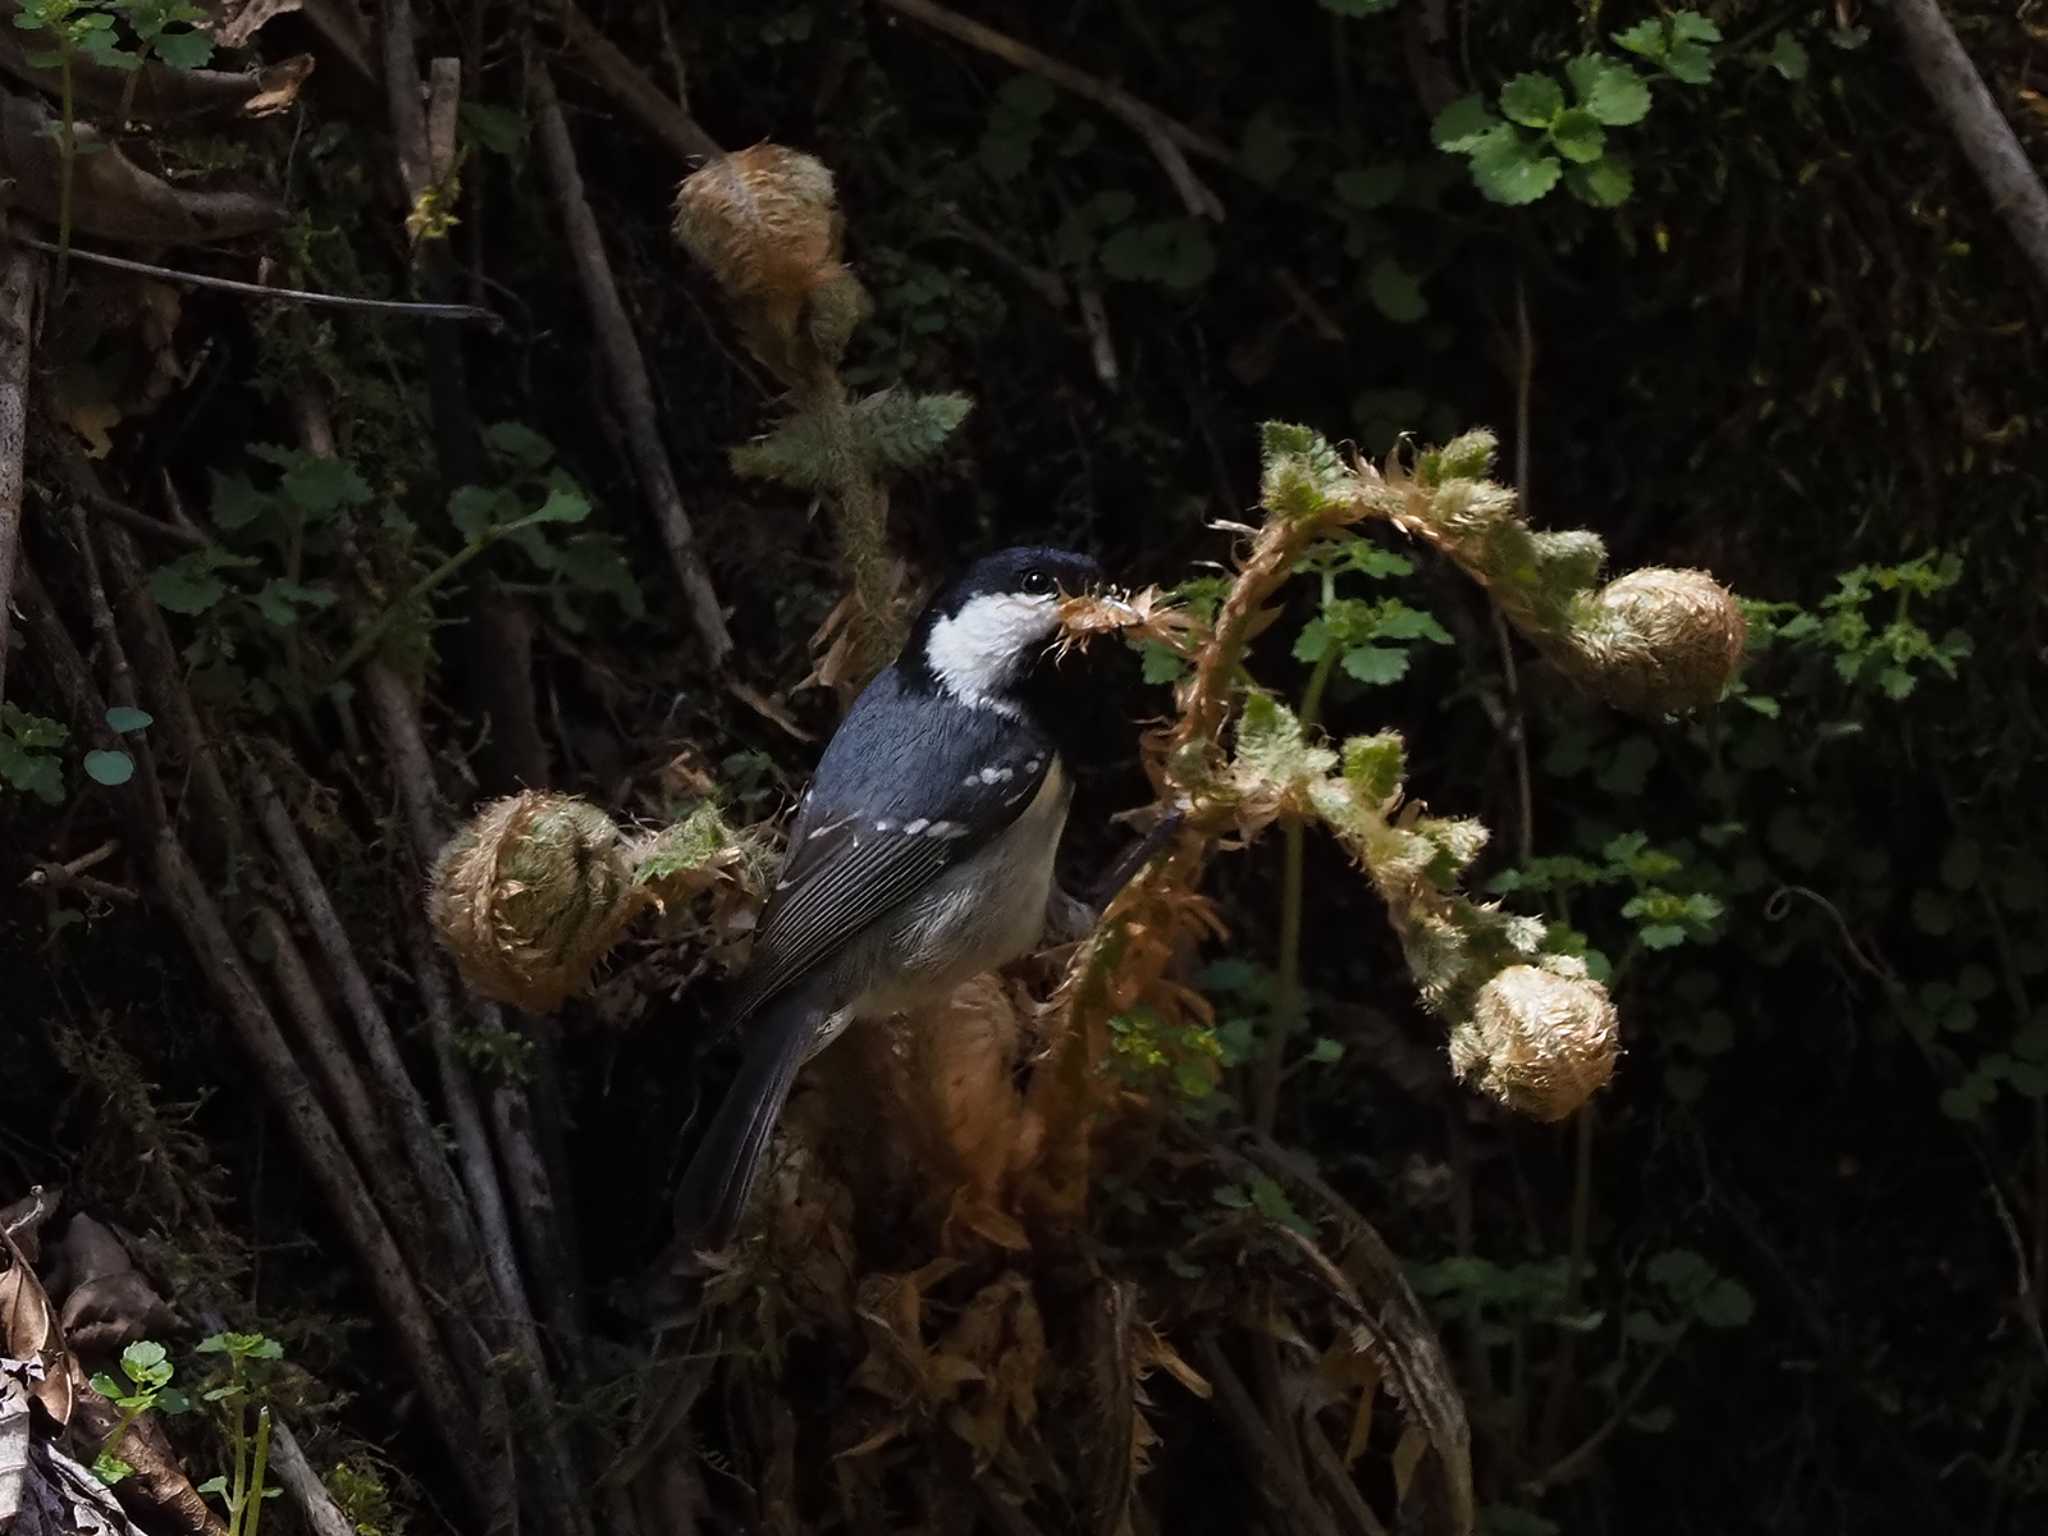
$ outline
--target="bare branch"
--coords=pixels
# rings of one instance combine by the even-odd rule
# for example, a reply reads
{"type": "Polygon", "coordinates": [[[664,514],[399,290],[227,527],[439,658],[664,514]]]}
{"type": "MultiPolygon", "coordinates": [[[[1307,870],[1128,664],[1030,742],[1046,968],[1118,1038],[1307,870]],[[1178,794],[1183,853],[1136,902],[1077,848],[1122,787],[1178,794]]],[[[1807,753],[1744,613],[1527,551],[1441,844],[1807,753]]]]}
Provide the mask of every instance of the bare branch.
{"type": "Polygon", "coordinates": [[[646,364],[617,287],[595,217],[589,205],[567,125],[545,64],[535,59],[532,77],[537,104],[538,134],[543,166],[566,232],[605,373],[625,429],[628,451],[689,610],[690,619],[711,667],[722,667],[733,645],[663,443],[646,364]]]}

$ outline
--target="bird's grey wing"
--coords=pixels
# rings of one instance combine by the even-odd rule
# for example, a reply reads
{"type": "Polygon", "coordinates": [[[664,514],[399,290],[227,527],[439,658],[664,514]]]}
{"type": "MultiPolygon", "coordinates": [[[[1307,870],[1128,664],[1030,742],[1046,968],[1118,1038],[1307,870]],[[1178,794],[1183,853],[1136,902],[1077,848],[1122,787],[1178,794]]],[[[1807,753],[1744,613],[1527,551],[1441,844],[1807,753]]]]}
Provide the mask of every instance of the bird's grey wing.
{"type": "Polygon", "coordinates": [[[875,793],[875,786],[854,782],[860,809],[808,797],[793,829],[790,849],[760,921],[750,965],[733,1000],[727,1025],[741,1021],[766,1002],[1015,821],[1037,792],[1053,762],[1050,746],[1033,740],[1002,740],[999,733],[976,730],[921,744],[921,784],[917,795],[875,793]]]}

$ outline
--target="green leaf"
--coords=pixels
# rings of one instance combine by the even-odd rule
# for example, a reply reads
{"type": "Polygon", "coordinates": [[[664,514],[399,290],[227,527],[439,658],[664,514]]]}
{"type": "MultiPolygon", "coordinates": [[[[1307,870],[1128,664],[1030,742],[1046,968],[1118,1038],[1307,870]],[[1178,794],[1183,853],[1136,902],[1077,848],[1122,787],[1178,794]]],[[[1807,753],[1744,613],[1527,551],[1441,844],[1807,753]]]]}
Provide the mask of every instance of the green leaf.
{"type": "Polygon", "coordinates": [[[854,427],[876,467],[894,472],[918,467],[937,457],[944,444],[971,413],[974,402],[971,396],[959,393],[919,394],[889,388],[856,402],[854,427]]]}
{"type": "Polygon", "coordinates": [[[1683,1248],[1660,1251],[1650,1259],[1645,1270],[1646,1279],[1673,1294],[1689,1295],[1703,1287],[1715,1277],[1712,1267],[1697,1251],[1683,1248]]]}
{"type": "Polygon", "coordinates": [[[1325,1037],[1318,1037],[1314,1042],[1308,1058],[1311,1062],[1318,1064],[1331,1064],[1343,1059],[1344,1047],[1339,1041],[1325,1037]]]}
{"type": "Polygon", "coordinates": [[[1572,108],[1561,112],[1551,126],[1551,141],[1565,160],[1588,165],[1599,159],[1605,150],[1605,133],[1598,121],[1590,112],[1582,108],[1572,108]]]}
{"type": "Polygon", "coordinates": [[[127,706],[114,706],[105,711],[105,722],[110,728],[119,733],[140,732],[154,723],[153,716],[143,709],[127,706]]]}
{"type": "Polygon", "coordinates": [[[591,511],[590,501],[579,492],[558,487],[551,490],[542,506],[520,519],[521,524],[580,523],[588,517],[591,511]]]}
{"type": "Polygon", "coordinates": [[[1576,165],[1569,168],[1566,177],[1568,189],[1583,202],[1593,207],[1614,208],[1626,201],[1633,191],[1632,173],[1627,163],[1616,155],[1608,155],[1589,165],[1576,165]]]}
{"type": "Polygon", "coordinates": [[[1673,13],[1668,19],[1672,35],[1678,42],[1700,42],[1709,43],[1722,41],[1722,34],[1717,23],[1698,11],[1684,10],[1673,13]]]}
{"type": "Polygon", "coordinates": [[[103,1451],[95,1457],[92,1468],[94,1475],[106,1486],[113,1487],[134,1473],[134,1467],[117,1457],[103,1451]]]}
{"type": "Polygon", "coordinates": [[[212,492],[210,511],[215,526],[227,531],[236,531],[273,510],[273,499],[268,493],[257,490],[247,476],[239,473],[225,474],[216,471],[211,474],[212,492]]]}
{"type": "Polygon", "coordinates": [[[165,1387],[156,1394],[155,1411],[170,1415],[178,1415],[191,1411],[193,1405],[187,1395],[177,1388],[165,1387]]]}
{"type": "Polygon", "coordinates": [[[1933,890],[1921,890],[1914,894],[1911,904],[1911,913],[1914,924],[1921,932],[1933,937],[1941,937],[1950,933],[1955,927],[1955,911],[1948,898],[1933,890]]]}
{"type": "Polygon", "coordinates": [[[1429,313],[1429,306],[1422,294],[1418,280],[1389,256],[1377,262],[1368,277],[1368,293],[1376,307],[1389,319],[1400,324],[1410,324],[1422,320],[1429,313]]]}
{"type": "Polygon", "coordinates": [[[1472,94],[1453,102],[1439,113],[1432,125],[1432,141],[1441,149],[1455,154],[1473,151],[1484,136],[1500,125],[1481,95],[1472,94]]]}
{"type": "Polygon", "coordinates": [[[485,430],[484,437],[489,447],[522,470],[539,471],[555,458],[555,445],[533,429],[519,421],[504,421],[493,424],[485,430]]]}
{"type": "Polygon", "coordinates": [[[1406,650],[1369,645],[1346,650],[1340,664],[1346,675],[1368,685],[1384,685],[1399,681],[1409,670],[1410,656],[1406,650]]]}
{"type": "Polygon", "coordinates": [[[1501,110],[1512,121],[1534,128],[1546,128],[1565,108],[1564,92],[1555,79],[1546,74],[1524,73],[1509,81],[1500,93],[1501,110]]]}
{"type": "Polygon", "coordinates": [[[1626,50],[1648,58],[1661,59],[1669,47],[1664,22],[1659,18],[1649,18],[1613,35],[1613,41],[1626,50]]]}
{"type": "Polygon", "coordinates": [[[83,767],[88,776],[103,786],[114,787],[124,784],[132,778],[135,768],[134,759],[126,752],[111,750],[95,750],[87,753],[83,761],[83,767]]]}
{"type": "Polygon", "coordinates": [[[1360,210],[1372,210],[1389,204],[1400,191],[1406,179],[1406,169],[1400,162],[1386,161],[1363,167],[1353,167],[1337,172],[1332,181],[1332,189],[1338,201],[1348,207],[1360,210]]]}
{"type": "Polygon", "coordinates": [[[1710,82],[1715,62],[1709,49],[1693,44],[1681,43],[1674,46],[1663,62],[1672,76],[1687,84],[1702,85],[1710,82]]]}
{"type": "Polygon", "coordinates": [[[1507,206],[1522,206],[1543,198],[1556,184],[1562,172],[1558,158],[1542,153],[1512,125],[1502,124],[1484,134],[1470,151],[1473,179],[1486,199],[1507,206]]]}
{"type": "Polygon", "coordinates": [[[516,158],[524,148],[528,134],[528,126],[524,118],[514,110],[465,100],[458,109],[458,118],[472,140],[487,151],[510,158],[516,158]]]}
{"type": "Polygon", "coordinates": [[[1175,683],[1187,674],[1189,666],[1184,659],[1169,647],[1157,641],[1146,642],[1141,651],[1143,682],[1153,685],[1175,683]]]}
{"type": "Polygon", "coordinates": [[[210,1494],[224,1496],[228,1494],[228,1486],[225,1476],[217,1475],[196,1486],[195,1491],[202,1495],[210,1494]]]}
{"type": "Polygon", "coordinates": [[[93,1374],[90,1378],[90,1383],[93,1389],[109,1399],[117,1399],[125,1393],[127,1388],[104,1370],[93,1374]]]}
{"type": "Polygon", "coordinates": [[[1309,621],[1304,627],[1291,651],[1296,660],[1311,664],[1322,659],[1334,642],[1331,626],[1326,619],[1319,617],[1309,621]]]}
{"type": "Polygon", "coordinates": [[[149,579],[150,594],[161,608],[181,614],[194,615],[208,611],[226,595],[227,586],[201,558],[206,552],[195,551],[153,571],[149,579]]]}
{"type": "Polygon", "coordinates": [[[1788,81],[1797,82],[1805,79],[1809,71],[1809,59],[1807,51],[1789,31],[1781,30],[1777,34],[1770,52],[1765,57],[1766,64],[1788,81]]]}
{"type": "Polygon", "coordinates": [[[167,64],[176,69],[191,70],[202,68],[211,60],[214,50],[213,39],[206,33],[191,30],[160,33],[152,42],[152,51],[167,64]]]}
{"type": "Polygon", "coordinates": [[[1755,1309],[1754,1299],[1747,1289],[1733,1279],[1719,1279],[1701,1295],[1694,1305],[1694,1313],[1702,1323],[1711,1328],[1732,1328],[1745,1326],[1752,1320],[1755,1309]]]}
{"type": "Polygon", "coordinates": [[[1975,1122],[1979,1117],[1987,1101],[1968,1084],[1952,1087],[1943,1091],[1938,1100],[1938,1108],[1945,1117],[1962,1122],[1975,1122]]]}
{"type": "Polygon", "coordinates": [[[300,453],[279,484],[282,494],[297,507],[314,517],[324,517],[343,507],[365,505],[374,498],[369,487],[348,461],[300,453]]]}
{"type": "Polygon", "coordinates": [[[1659,950],[1675,947],[1685,941],[1687,933],[1683,927],[1667,924],[1651,924],[1639,929],[1639,940],[1646,949],[1659,950]]]}
{"type": "Polygon", "coordinates": [[[1195,218],[1183,218],[1129,226],[1114,233],[1100,248],[1100,260],[1105,274],[1120,281],[1152,281],[1175,291],[1186,292],[1201,286],[1215,270],[1216,252],[1205,227],[1195,218]]]}
{"type": "Polygon", "coordinates": [[[120,1359],[124,1369],[133,1377],[139,1372],[149,1372],[167,1360],[167,1350],[162,1344],[149,1340],[140,1340],[126,1346],[120,1359]]]}
{"type": "Polygon", "coordinates": [[[499,520],[500,492],[483,487],[471,485],[458,488],[449,499],[450,520],[468,543],[482,542],[499,520]]]}
{"type": "Polygon", "coordinates": [[[1631,1427],[1648,1434],[1661,1434],[1667,1432],[1676,1421],[1676,1413],[1670,1405],[1659,1405],[1650,1409],[1631,1414],[1628,1421],[1631,1427]]]}
{"type": "Polygon", "coordinates": [[[1651,110],[1652,98],[1647,84],[1631,65],[1603,54],[1586,54],[1573,58],[1565,67],[1567,77],[1580,104],[1596,121],[1608,127],[1629,126],[1641,122],[1651,110]]]}

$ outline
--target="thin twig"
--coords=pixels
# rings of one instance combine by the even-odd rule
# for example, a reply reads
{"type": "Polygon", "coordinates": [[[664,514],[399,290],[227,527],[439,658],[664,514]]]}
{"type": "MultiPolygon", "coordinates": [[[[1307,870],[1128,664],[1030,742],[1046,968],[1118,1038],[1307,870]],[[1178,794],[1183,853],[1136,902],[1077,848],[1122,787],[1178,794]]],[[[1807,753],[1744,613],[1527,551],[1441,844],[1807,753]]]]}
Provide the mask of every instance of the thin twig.
{"type": "MultiPolygon", "coordinates": [[[[365,312],[397,315],[415,319],[473,321],[499,328],[505,320],[492,310],[473,305],[384,300],[306,290],[288,289],[188,272],[73,247],[69,253],[70,260],[154,277],[162,280],[260,298],[365,312]]],[[[55,245],[24,235],[11,232],[11,239],[42,252],[55,252],[55,245]]]]}
{"type": "Polygon", "coordinates": [[[1569,1453],[1523,1485],[1532,1496],[1583,1474],[1603,1446],[1623,1425],[1688,1330],[1682,1327],[1656,1351],[1619,1401],[1610,1416],[1569,1453]]]}
{"type": "Polygon", "coordinates": [[[1042,78],[1111,112],[1136,132],[1158,160],[1193,216],[1221,220],[1225,212],[1221,199],[1197,178],[1186,156],[1191,153],[1224,165],[1233,165],[1237,158],[1226,145],[1181,123],[1110,82],[1061,61],[989,27],[928,0],[879,0],[880,5],[1042,78]]]}
{"type": "Polygon", "coordinates": [[[565,231],[613,398],[625,429],[628,451],[709,666],[722,667],[733,644],[662,439],[647,367],[617,286],[596,219],[588,202],[568,128],[546,64],[536,57],[531,65],[541,159],[565,231]]]}
{"type": "Polygon", "coordinates": [[[210,542],[204,534],[151,516],[108,496],[81,493],[80,498],[90,511],[143,535],[188,550],[205,549],[210,542]]]}
{"type": "Polygon", "coordinates": [[[9,632],[11,628],[10,608],[19,556],[24,465],[27,443],[28,393],[36,296],[40,281],[42,262],[18,248],[8,252],[0,269],[0,694],[3,698],[9,632]]]}

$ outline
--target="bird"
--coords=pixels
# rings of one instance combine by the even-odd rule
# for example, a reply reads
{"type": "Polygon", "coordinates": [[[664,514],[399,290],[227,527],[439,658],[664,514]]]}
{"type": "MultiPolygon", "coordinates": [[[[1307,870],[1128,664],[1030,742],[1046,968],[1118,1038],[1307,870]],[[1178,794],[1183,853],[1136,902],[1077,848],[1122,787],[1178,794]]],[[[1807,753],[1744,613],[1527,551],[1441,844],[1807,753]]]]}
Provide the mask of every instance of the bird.
{"type": "Polygon", "coordinates": [[[758,920],[755,942],[718,1032],[745,1031],[742,1065],[677,1185],[674,1252],[694,1258],[727,1247],[739,1225],[780,1113],[800,1067],[854,1023],[941,1000],[969,978],[1028,953],[1040,943],[1056,888],[1053,865],[1070,806],[1073,781],[1057,744],[1075,676],[1052,657],[1063,597],[1093,592],[1114,603],[1099,563],[1085,555],[1044,547],[1014,547],[981,556],[926,603],[897,658],[864,688],[827,745],[799,805],[780,869],[758,920]]]}

